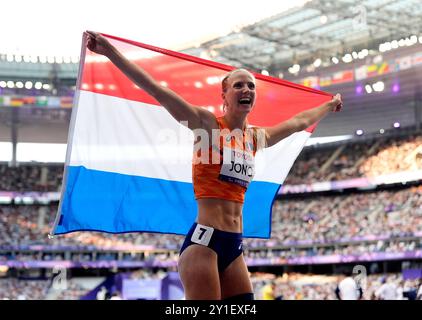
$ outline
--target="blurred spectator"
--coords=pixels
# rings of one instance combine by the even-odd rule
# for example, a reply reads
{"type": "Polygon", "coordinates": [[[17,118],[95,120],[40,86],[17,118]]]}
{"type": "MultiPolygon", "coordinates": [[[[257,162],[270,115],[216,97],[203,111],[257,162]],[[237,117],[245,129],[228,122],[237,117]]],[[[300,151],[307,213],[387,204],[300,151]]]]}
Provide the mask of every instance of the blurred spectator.
{"type": "Polygon", "coordinates": [[[351,276],[347,276],[342,279],[336,289],[336,295],[338,296],[339,300],[357,300],[361,299],[362,295],[363,295],[362,288],[359,287],[355,281],[351,276]]]}
{"type": "Polygon", "coordinates": [[[402,292],[394,281],[387,281],[387,279],[383,278],[381,282],[382,284],[375,292],[375,297],[380,300],[401,300],[402,298],[402,292]]]}
{"type": "Polygon", "coordinates": [[[265,300],[275,300],[275,283],[271,282],[267,284],[262,288],[262,299],[265,300]]]}

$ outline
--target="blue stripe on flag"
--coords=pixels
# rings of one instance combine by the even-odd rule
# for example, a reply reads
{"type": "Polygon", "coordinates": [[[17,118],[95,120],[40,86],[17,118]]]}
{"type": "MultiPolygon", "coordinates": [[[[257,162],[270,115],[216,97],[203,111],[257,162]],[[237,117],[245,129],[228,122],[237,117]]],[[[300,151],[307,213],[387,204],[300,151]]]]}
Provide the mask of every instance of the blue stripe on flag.
{"type": "MultiPolygon", "coordinates": [[[[60,223],[55,230],[55,234],[62,234],[77,231],[99,231],[113,233],[136,232],[155,232],[181,234],[186,234],[194,221],[197,213],[197,205],[194,198],[193,187],[191,183],[172,181],[121,174],[88,169],[82,166],[67,166],[67,179],[62,201],[60,223]]],[[[268,238],[270,234],[271,215],[267,215],[271,208],[272,201],[279,188],[278,184],[254,181],[250,184],[245,198],[244,215],[244,237],[251,237],[268,238]]]]}

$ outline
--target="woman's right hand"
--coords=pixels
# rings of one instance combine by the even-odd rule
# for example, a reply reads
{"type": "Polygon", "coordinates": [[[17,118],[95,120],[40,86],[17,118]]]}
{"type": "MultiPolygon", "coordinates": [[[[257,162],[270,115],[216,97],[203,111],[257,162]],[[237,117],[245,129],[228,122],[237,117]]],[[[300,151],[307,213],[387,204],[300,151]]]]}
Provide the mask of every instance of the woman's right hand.
{"type": "Polygon", "coordinates": [[[87,41],[87,45],[88,49],[98,54],[108,56],[112,49],[112,45],[110,43],[105,37],[98,33],[91,31],[86,31],[86,32],[88,36],[87,41]]]}

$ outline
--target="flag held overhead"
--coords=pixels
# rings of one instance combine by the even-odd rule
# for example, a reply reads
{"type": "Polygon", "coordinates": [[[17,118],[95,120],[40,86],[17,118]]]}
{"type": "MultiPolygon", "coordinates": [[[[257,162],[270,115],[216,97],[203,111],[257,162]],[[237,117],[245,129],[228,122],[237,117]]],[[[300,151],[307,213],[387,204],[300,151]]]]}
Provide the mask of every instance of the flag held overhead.
{"type": "MultiPolygon", "coordinates": [[[[63,234],[75,231],[99,231],[112,233],[135,232],[150,232],[186,234],[196,218],[197,209],[192,183],[192,157],[194,138],[192,131],[177,121],[156,100],[134,84],[108,59],[87,50],[83,41],[75,102],[73,106],[61,199],[52,234],[63,234]]],[[[205,108],[218,116],[223,115],[221,95],[221,79],[234,67],[108,35],[104,35],[120,52],[147,72],[160,84],[171,89],[191,104],[205,108]]],[[[256,173],[246,193],[243,211],[243,235],[247,237],[268,238],[271,233],[271,210],[273,201],[292,165],[314,129],[315,125],[303,131],[297,132],[268,148],[259,151],[256,155],[256,173]]],[[[248,117],[249,124],[255,126],[272,126],[288,119],[302,111],[316,107],[332,99],[330,94],[275,78],[254,73],[256,78],[257,100],[253,110],[248,117]]]]}

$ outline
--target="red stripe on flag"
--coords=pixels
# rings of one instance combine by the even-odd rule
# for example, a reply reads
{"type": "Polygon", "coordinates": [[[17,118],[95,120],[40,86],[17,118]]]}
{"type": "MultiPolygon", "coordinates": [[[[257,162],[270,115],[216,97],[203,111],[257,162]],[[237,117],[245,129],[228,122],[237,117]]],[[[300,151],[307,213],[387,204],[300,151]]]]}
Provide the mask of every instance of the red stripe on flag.
{"type": "MultiPolygon", "coordinates": [[[[156,80],[167,86],[192,104],[208,108],[218,116],[222,115],[221,80],[227,72],[234,69],[230,66],[168,50],[108,35],[103,35],[109,38],[113,45],[125,55],[152,53],[152,58],[140,58],[133,61],[147,72],[156,80]]],[[[315,107],[331,99],[331,94],[279,79],[258,74],[252,72],[257,80],[257,97],[256,104],[248,119],[251,124],[261,126],[271,126],[286,120],[299,112],[315,107]]],[[[85,62],[82,73],[80,88],[84,90],[155,105],[160,105],[157,101],[141,89],[137,88],[121,71],[107,60],[103,62],[85,62]]],[[[86,56],[91,60],[99,56],[86,49],[86,56]]],[[[315,126],[313,126],[307,130],[312,132],[315,126]]]]}

